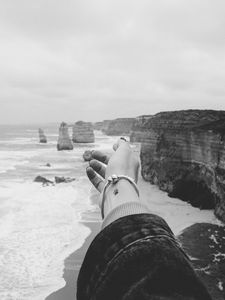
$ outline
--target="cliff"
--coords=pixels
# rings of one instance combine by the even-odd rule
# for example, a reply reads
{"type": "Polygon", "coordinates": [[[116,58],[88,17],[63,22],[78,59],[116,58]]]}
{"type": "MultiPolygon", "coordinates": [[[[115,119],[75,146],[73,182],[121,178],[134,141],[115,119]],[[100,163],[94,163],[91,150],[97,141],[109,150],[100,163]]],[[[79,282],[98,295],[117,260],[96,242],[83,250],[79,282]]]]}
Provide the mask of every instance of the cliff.
{"type": "Polygon", "coordinates": [[[94,143],[95,139],[93,128],[92,124],[87,122],[79,121],[75,123],[73,127],[73,135],[72,139],[74,143],[94,143]]]}
{"type": "Polygon", "coordinates": [[[110,120],[104,120],[102,126],[102,131],[107,135],[129,135],[132,128],[135,122],[135,118],[116,118],[118,119],[110,120]]]}
{"type": "Polygon", "coordinates": [[[44,130],[40,128],[39,129],[38,133],[39,131],[39,142],[42,143],[47,143],[47,139],[44,133],[44,130]]]}
{"type": "Polygon", "coordinates": [[[64,122],[62,122],[59,128],[59,134],[57,146],[58,151],[65,150],[73,150],[73,144],[70,138],[68,130],[68,125],[64,122]]]}
{"type": "Polygon", "coordinates": [[[93,129],[96,130],[102,130],[103,126],[103,122],[96,122],[94,123],[93,124],[93,129]]]}
{"type": "Polygon", "coordinates": [[[136,142],[141,142],[141,155],[142,175],[145,180],[158,185],[160,189],[168,192],[171,197],[176,197],[189,202],[193,205],[204,209],[214,208],[216,216],[225,222],[225,111],[199,110],[187,110],[185,111],[163,112],[155,115],[143,118],[137,118],[131,134],[131,141],[136,142]]]}

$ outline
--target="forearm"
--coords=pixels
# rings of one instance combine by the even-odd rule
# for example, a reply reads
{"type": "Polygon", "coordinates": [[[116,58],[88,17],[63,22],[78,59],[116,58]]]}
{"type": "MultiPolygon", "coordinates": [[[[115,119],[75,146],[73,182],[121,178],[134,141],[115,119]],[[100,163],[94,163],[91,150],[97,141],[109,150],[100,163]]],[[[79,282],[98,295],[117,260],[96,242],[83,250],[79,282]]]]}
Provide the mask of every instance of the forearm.
{"type": "Polygon", "coordinates": [[[103,228],[117,219],[124,216],[141,213],[149,213],[148,208],[143,204],[142,204],[138,195],[131,183],[124,179],[121,179],[118,183],[109,186],[106,191],[105,195],[104,208],[104,214],[105,218],[104,218],[102,226],[103,228]]]}
{"type": "Polygon", "coordinates": [[[107,189],[105,193],[104,214],[105,216],[112,210],[118,206],[127,202],[139,202],[140,200],[138,195],[131,183],[129,182],[125,179],[120,179],[116,184],[110,185],[107,189]]]}

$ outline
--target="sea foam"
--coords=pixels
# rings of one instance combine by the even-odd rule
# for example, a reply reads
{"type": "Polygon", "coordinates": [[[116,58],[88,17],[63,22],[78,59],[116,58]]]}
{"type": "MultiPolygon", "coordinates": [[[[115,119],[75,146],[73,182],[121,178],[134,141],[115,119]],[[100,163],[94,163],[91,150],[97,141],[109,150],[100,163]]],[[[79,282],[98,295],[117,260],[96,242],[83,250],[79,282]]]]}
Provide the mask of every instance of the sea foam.
{"type": "Polygon", "coordinates": [[[0,223],[0,232],[5,233],[0,236],[0,267],[1,271],[0,276],[1,287],[0,294],[0,298],[4,300],[13,299],[35,299],[35,295],[47,294],[51,291],[64,285],[64,281],[62,278],[63,266],[63,260],[73,251],[80,247],[86,237],[91,232],[88,228],[79,223],[81,213],[91,206],[87,198],[80,199],[77,184],[73,185],[62,185],[45,187],[41,187],[39,183],[25,182],[15,182],[9,184],[5,183],[1,190],[5,190],[4,194],[10,202],[8,212],[4,217],[2,223],[0,223]]]}

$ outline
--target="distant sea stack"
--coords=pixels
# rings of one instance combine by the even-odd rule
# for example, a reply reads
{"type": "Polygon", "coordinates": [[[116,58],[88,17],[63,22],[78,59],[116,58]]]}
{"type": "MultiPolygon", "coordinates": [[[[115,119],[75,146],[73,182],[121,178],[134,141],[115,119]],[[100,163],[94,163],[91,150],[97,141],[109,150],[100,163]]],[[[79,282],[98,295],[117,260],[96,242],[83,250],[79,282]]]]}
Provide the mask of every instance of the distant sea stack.
{"type": "Polygon", "coordinates": [[[57,146],[58,151],[65,150],[73,150],[73,144],[70,138],[68,130],[68,125],[64,122],[62,122],[59,128],[59,134],[57,146]]]}
{"type": "Polygon", "coordinates": [[[102,131],[107,135],[112,135],[110,136],[117,135],[130,135],[131,130],[135,122],[135,118],[116,118],[118,119],[111,120],[107,120],[103,121],[102,127],[102,131]]]}
{"type": "Polygon", "coordinates": [[[44,133],[44,130],[40,128],[39,127],[38,133],[39,131],[39,142],[42,143],[47,143],[47,139],[44,133]]]}
{"type": "Polygon", "coordinates": [[[75,123],[73,127],[73,134],[72,139],[74,143],[94,143],[95,139],[93,128],[92,124],[88,122],[79,121],[75,123]]]}
{"type": "Polygon", "coordinates": [[[225,222],[225,111],[201,110],[185,110],[159,113],[153,116],[137,118],[131,134],[131,140],[135,142],[141,142],[141,157],[142,175],[145,180],[158,185],[160,189],[168,192],[171,197],[176,197],[189,202],[194,206],[207,209],[213,208],[217,217],[225,222]]]}

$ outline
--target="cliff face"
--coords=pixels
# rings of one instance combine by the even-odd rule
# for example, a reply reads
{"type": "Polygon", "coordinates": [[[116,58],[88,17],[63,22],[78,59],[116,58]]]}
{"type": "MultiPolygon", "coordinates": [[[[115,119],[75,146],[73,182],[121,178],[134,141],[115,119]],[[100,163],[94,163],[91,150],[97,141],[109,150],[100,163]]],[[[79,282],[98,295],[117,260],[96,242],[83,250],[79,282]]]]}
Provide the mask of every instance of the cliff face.
{"type": "Polygon", "coordinates": [[[39,128],[38,132],[39,130],[39,142],[42,143],[47,143],[47,139],[44,133],[44,130],[40,128],[39,128]]]}
{"type": "Polygon", "coordinates": [[[141,155],[142,175],[144,179],[158,185],[161,189],[168,192],[171,197],[177,197],[189,202],[194,206],[205,208],[214,208],[216,216],[225,222],[225,111],[214,111],[186,110],[188,111],[166,112],[160,113],[145,119],[137,119],[131,137],[132,142],[142,142],[141,151],[141,155]]]}
{"type": "Polygon", "coordinates": [[[65,150],[73,150],[73,144],[70,138],[68,130],[68,125],[64,122],[62,122],[59,128],[59,134],[57,146],[58,151],[65,150]]]}
{"type": "Polygon", "coordinates": [[[135,118],[117,118],[119,119],[111,120],[105,120],[103,121],[102,130],[105,134],[110,135],[129,135],[133,126],[135,122],[135,118]]]}
{"type": "Polygon", "coordinates": [[[103,122],[96,122],[94,123],[93,124],[93,129],[96,130],[102,130],[103,126],[103,122]]]}
{"type": "Polygon", "coordinates": [[[72,139],[74,143],[93,143],[95,140],[95,138],[92,124],[87,122],[79,121],[75,123],[73,127],[73,135],[72,139]]]}

